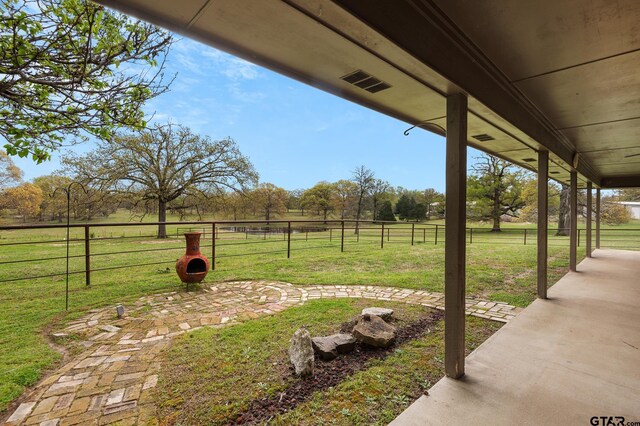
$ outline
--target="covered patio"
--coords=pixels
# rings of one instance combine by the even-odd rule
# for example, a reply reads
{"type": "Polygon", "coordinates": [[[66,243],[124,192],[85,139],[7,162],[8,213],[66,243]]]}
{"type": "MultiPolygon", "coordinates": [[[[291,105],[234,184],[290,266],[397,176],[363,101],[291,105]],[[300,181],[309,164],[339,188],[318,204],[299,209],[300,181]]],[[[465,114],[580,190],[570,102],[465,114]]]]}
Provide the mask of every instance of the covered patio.
{"type": "Polygon", "coordinates": [[[639,34],[640,4],[636,1],[579,0],[522,2],[446,0],[365,1],[361,0],[299,0],[239,2],[235,0],[193,0],[186,2],[143,0],[97,0],[106,5],[167,28],[408,123],[446,137],[446,143],[445,368],[448,377],[436,385],[429,398],[423,398],[398,420],[398,424],[422,424],[429,421],[453,424],[543,423],[587,423],[592,416],[638,416],[632,405],[639,400],[639,291],[640,255],[621,251],[600,251],[591,259],[592,247],[599,248],[601,188],[640,187],[640,144],[637,137],[640,126],[640,38],[639,34]],[[538,174],[537,292],[539,299],[523,315],[465,360],[466,189],[468,145],[503,158],[538,174]],[[548,179],[571,186],[570,273],[547,293],[548,179]],[[578,189],[586,189],[586,259],[577,271],[578,189]],[[595,239],[592,243],[592,220],[595,224],[595,239]]]}
{"type": "Polygon", "coordinates": [[[493,425],[588,424],[608,424],[590,422],[591,417],[625,417],[626,422],[640,421],[638,402],[640,398],[640,298],[640,252],[613,250],[596,250],[592,258],[586,259],[578,265],[578,272],[570,272],[550,289],[547,300],[536,300],[511,322],[506,325],[466,358],[466,375],[460,380],[443,378],[394,421],[392,425],[489,424],[493,425]]]}

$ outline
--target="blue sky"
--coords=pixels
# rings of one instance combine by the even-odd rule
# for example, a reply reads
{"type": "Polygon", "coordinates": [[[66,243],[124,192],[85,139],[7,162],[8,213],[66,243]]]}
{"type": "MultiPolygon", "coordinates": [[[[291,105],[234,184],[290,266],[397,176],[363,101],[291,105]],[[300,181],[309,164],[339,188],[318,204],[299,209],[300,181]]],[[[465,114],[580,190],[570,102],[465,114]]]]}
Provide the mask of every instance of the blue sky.
{"type": "MultiPolygon", "coordinates": [[[[249,157],[259,173],[261,182],[270,182],[287,189],[307,188],[322,180],[333,181],[350,178],[352,170],[362,164],[374,171],[377,177],[387,180],[393,185],[413,189],[435,188],[444,192],[445,147],[444,138],[421,130],[413,130],[409,136],[402,135],[408,125],[212,48],[184,38],[177,38],[166,62],[167,75],[178,74],[169,92],[154,99],[146,108],[156,122],[164,123],[168,120],[188,126],[196,132],[218,139],[230,136],[237,142],[242,153],[249,157]]],[[[59,154],[55,154],[52,161],[38,166],[29,160],[15,159],[16,164],[24,170],[26,180],[52,172],[59,168],[59,154]]],[[[91,143],[70,147],[75,152],[84,152],[92,148],[91,143]]]]}

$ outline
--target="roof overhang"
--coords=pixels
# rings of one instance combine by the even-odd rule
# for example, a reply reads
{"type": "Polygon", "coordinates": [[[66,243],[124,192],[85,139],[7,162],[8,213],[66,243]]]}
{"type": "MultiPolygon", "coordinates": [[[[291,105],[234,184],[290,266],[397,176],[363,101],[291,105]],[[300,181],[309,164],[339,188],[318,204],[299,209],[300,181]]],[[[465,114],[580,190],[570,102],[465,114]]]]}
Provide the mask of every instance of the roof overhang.
{"type": "Polygon", "coordinates": [[[383,0],[374,2],[363,0],[265,0],[250,2],[231,0],[99,0],[100,3],[228,52],[288,76],[413,125],[428,120],[427,129],[443,135],[447,95],[462,92],[469,94],[469,145],[535,171],[537,167],[537,150],[550,151],[550,177],[568,184],[570,170],[577,170],[581,187],[589,180],[597,187],[640,186],[640,163],[624,157],[640,151],[636,134],[640,127],[640,68],[639,37],[621,37],[640,23],[640,8],[631,0],[617,2],[621,13],[600,37],[595,54],[587,48],[592,21],[608,10],[606,0],[537,1],[533,6],[518,2],[506,5],[500,0],[481,2],[458,0],[383,0]],[[376,92],[368,91],[341,78],[360,69],[392,87],[376,92]],[[602,67],[608,59],[625,62],[617,67],[602,67]],[[580,97],[592,103],[599,95],[605,107],[580,102],[580,97]],[[608,82],[609,92],[603,89],[601,80],[608,82]],[[546,50],[555,43],[559,52],[546,50]],[[574,19],[577,12],[584,18],[579,22],[574,19]]]}

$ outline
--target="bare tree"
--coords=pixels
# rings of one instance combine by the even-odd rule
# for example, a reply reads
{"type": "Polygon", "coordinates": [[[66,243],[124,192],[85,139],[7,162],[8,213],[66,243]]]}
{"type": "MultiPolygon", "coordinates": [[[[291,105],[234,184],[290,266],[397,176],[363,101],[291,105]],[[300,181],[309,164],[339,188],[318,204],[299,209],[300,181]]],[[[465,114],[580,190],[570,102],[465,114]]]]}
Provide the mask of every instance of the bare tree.
{"type": "Polygon", "coordinates": [[[363,208],[363,203],[365,198],[370,192],[374,184],[375,179],[374,172],[362,165],[353,170],[352,180],[358,187],[358,197],[356,213],[356,222],[355,233],[359,233],[358,224],[363,208]]]}
{"type": "MultiPolygon", "coordinates": [[[[121,134],[106,142],[99,142],[97,149],[84,156],[68,156],[63,159],[66,168],[82,182],[98,186],[104,190],[122,193],[140,192],[142,201],[151,201],[158,204],[158,222],[166,222],[167,203],[184,195],[197,194],[206,197],[216,194],[225,189],[244,190],[256,182],[257,174],[249,160],[241,154],[235,142],[229,138],[217,141],[194,134],[187,127],[167,125],[135,134],[121,134]]],[[[166,238],[166,225],[160,224],[158,228],[158,238],[166,238]]]]}
{"type": "Polygon", "coordinates": [[[23,173],[21,169],[14,164],[11,158],[5,152],[0,150],[0,189],[15,184],[19,183],[22,179],[23,173]]]}

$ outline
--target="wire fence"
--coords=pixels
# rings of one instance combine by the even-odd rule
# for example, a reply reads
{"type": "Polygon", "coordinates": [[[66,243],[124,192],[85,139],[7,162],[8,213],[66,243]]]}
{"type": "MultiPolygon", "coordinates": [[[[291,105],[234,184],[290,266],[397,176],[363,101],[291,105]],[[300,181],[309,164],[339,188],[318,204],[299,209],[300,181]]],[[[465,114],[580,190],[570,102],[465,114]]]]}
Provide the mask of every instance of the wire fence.
{"type": "MultiPolygon", "coordinates": [[[[329,249],[344,252],[355,246],[370,246],[382,249],[396,245],[444,245],[445,229],[441,224],[343,220],[273,220],[266,221],[166,222],[167,238],[158,239],[156,229],[160,223],[107,223],[70,225],[70,238],[66,239],[66,225],[30,225],[0,226],[0,284],[18,281],[66,276],[65,264],[67,243],[69,247],[69,276],[83,276],[86,285],[91,285],[92,273],[151,266],[165,267],[167,271],[185,251],[183,233],[188,232],[202,233],[201,252],[211,260],[212,270],[219,266],[220,261],[226,258],[265,255],[290,259],[297,251],[329,249]]],[[[536,228],[503,228],[501,232],[492,232],[490,228],[467,228],[467,243],[471,245],[494,244],[537,245],[536,228]]],[[[601,229],[600,247],[640,250],[640,229],[625,228],[601,229]]],[[[549,229],[549,245],[568,245],[568,237],[555,236],[557,229],[549,229]]],[[[578,246],[585,246],[586,230],[578,229],[578,246]]],[[[595,247],[595,229],[591,238],[595,247]]]]}

